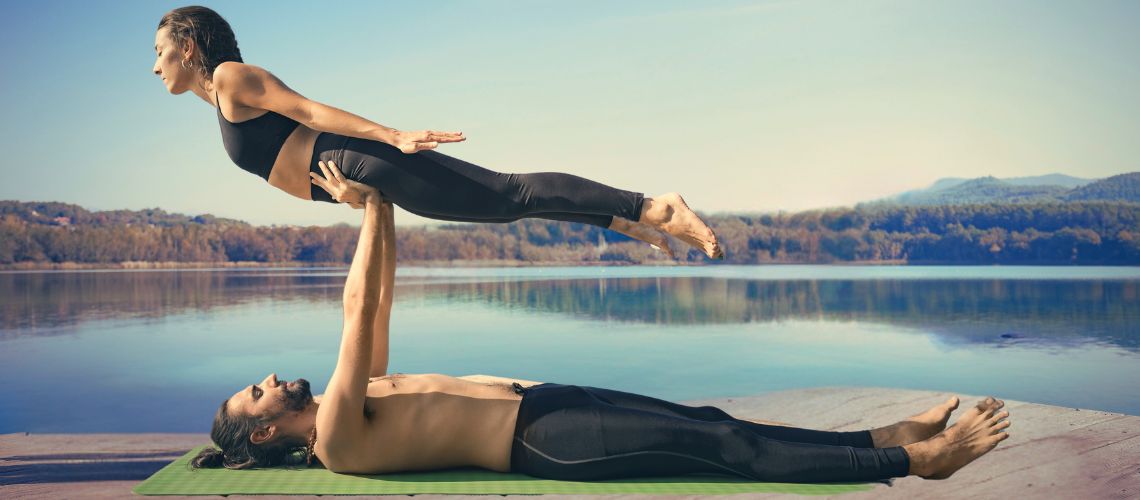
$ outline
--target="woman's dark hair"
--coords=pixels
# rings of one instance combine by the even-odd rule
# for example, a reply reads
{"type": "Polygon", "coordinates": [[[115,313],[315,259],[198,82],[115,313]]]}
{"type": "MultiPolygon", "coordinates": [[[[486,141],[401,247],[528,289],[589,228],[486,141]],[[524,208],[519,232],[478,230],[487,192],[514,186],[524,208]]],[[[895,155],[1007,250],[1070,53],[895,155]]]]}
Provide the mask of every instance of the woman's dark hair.
{"type": "Polygon", "coordinates": [[[235,36],[228,22],[212,9],[201,6],[187,6],[172,10],[161,17],[157,30],[168,27],[170,37],[179,49],[185,49],[187,40],[193,40],[197,49],[191,59],[196,69],[208,80],[212,80],[214,69],[223,62],[228,61],[243,62],[235,36]]]}
{"type": "Polygon", "coordinates": [[[271,422],[272,418],[256,417],[228,412],[228,399],[222,403],[215,417],[211,432],[211,439],[219,448],[207,447],[191,460],[189,465],[192,469],[225,467],[231,469],[244,469],[282,465],[300,465],[316,461],[315,457],[310,458],[311,443],[287,437],[259,445],[251,442],[250,437],[254,430],[271,422]]]}

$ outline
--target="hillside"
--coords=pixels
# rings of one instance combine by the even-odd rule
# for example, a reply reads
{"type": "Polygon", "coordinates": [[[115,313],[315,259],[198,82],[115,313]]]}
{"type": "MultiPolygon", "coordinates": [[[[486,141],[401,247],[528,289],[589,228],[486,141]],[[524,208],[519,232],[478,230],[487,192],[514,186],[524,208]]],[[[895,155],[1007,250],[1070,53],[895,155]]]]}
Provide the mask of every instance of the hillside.
{"type": "Polygon", "coordinates": [[[1140,172],[1135,172],[1109,177],[1069,191],[1064,197],[1066,201],[1087,201],[1092,200],[1140,202],[1140,172]]]}
{"type": "Polygon", "coordinates": [[[997,203],[1045,203],[1071,201],[1115,201],[1140,202],[1140,173],[1131,173],[1093,181],[1059,174],[1001,179],[990,176],[973,179],[949,178],[940,179],[926,189],[908,191],[894,196],[857,205],[866,207],[898,205],[913,206],[955,205],[997,203]]]}
{"type": "MultiPolygon", "coordinates": [[[[709,264],[822,263],[864,262],[966,264],[1111,264],[1140,265],[1140,202],[1055,201],[1047,203],[1003,203],[915,206],[888,205],[769,214],[719,214],[705,216],[728,254],[724,262],[711,262],[675,239],[672,244],[682,262],[709,264]]],[[[345,224],[331,227],[261,226],[206,216],[187,216],[158,210],[93,212],[68,204],[0,202],[0,267],[37,268],[71,263],[109,267],[139,263],[240,263],[308,265],[349,263],[354,252],[358,229],[345,224]]],[[[396,237],[400,263],[501,264],[674,263],[647,245],[601,227],[526,218],[510,224],[458,224],[433,227],[398,227],[396,237]]],[[[981,191],[994,187],[1001,189],[1000,181],[986,179],[957,186],[981,191]]],[[[1098,186],[1110,192],[1132,177],[1098,186]]]]}
{"type": "Polygon", "coordinates": [[[99,227],[104,226],[151,226],[166,227],[189,224],[248,225],[244,222],[231,219],[218,218],[208,214],[193,216],[169,213],[161,209],[91,211],[77,205],[59,202],[23,202],[8,200],[0,200],[0,221],[10,216],[27,223],[39,225],[65,226],[74,225],[99,227]]]}

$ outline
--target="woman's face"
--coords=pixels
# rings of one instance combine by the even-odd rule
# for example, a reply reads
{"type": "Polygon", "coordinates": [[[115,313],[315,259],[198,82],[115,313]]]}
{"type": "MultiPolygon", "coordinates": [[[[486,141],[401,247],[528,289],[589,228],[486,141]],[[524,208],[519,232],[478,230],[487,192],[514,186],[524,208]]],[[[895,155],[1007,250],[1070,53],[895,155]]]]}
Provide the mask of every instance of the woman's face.
{"type": "Polygon", "coordinates": [[[188,90],[194,81],[197,74],[197,68],[183,69],[182,64],[186,57],[184,51],[177,47],[168,34],[168,28],[164,27],[156,31],[155,42],[156,60],[153,70],[162,80],[169,93],[180,94],[188,90]]]}

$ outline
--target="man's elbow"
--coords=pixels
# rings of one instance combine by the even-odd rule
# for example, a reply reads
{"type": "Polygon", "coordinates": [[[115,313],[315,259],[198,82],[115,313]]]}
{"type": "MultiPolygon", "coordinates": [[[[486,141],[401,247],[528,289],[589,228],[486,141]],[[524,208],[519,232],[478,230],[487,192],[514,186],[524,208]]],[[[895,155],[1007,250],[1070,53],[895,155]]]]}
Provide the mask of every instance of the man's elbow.
{"type": "Polygon", "coordinates": [[[367,319],[372,319],[377,313],[379,308],[378,301],[378,294],[366,293],[344,293],[343,304],[346,315],[355,315],[367,319]]]}

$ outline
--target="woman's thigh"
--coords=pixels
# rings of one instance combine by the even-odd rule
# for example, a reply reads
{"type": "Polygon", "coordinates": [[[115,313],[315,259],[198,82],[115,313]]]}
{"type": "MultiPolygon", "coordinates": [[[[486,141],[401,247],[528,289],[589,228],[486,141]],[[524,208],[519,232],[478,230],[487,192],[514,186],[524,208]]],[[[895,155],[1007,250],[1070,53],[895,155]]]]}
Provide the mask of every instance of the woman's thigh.
{"type": "Polygon", "coordinates": [[[348,178],[376,187],[385,198],[413,213],[442,220],[486,222],[503,222],[529,217],[585,223],[607,228],[615,215],[637,221],[643,202],[643,194],[617,189],[591,180],[560,172],[542,172],[523,174],[496,172],[435,151],[423,151],[413,154],[406,154],[383,142],[349,138],[344,142],[340,167],[348,178]]]}
{"type": "Polygon", "coordinates": [[[515,215],[514,202],[507,188],[508,174],[503,174],[433,151],[423,151],[407,155],[393,146],[377,141],[350,138],[344,145],[341,169],[348,178],[376,187],[384,198],[414,213],[452,220],[469,220],[508,219],[515,215]]]}

